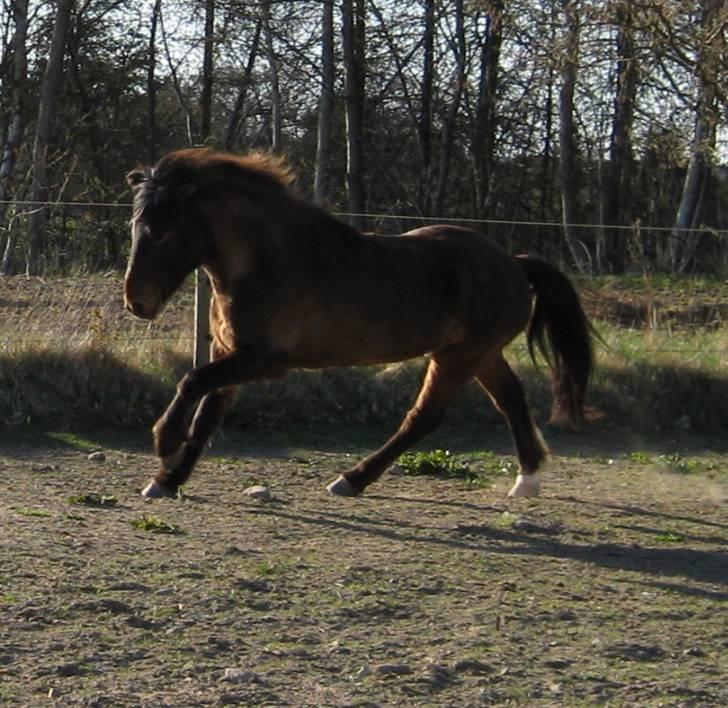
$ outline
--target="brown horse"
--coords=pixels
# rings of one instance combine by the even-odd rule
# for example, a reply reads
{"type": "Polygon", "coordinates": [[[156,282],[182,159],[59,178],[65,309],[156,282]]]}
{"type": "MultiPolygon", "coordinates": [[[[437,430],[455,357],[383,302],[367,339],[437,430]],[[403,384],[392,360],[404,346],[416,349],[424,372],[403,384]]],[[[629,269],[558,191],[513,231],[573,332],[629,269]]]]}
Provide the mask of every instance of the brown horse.
{"type": "Polygon", "coordinates": [[[142,493],[147,497],[173,496],[187,480],[207,441],[221,422],[236,386],[253,380],[284,377],[290,369],[381,364],[429,354],[429,362],[419,395],[397,432],[382,447],[329,484],[330,493],[357,496],[395,461],[400,454],[436,427],[455,392],[474,377],[509,422],[521,467],[511,496],[538,495],[540,485],[537,473],[548,451],[532,419],[521,383],[503,357],[502,349],[525,329],[532,357],[536,345],[546,354],[553,376],[552,420],[579,425],[584,417],[583,400],[592,365],[591,329],[572,284],[558,269],[540,259],[507,254],[479,232],[443,225],[420,228],[398,236],[363,234],[321,208],[297,197],[290,186],[291,174],[280,159],[258,154],[241,157],[200,148],[169,153],[153,168],[136,169],[126,177],[134,192],[131,253],[125,278],[125,306],[140,318],[154,319],[188,274],[202,266],[212,282],[212,362],[189,371],[180,381],[174,399],[152,429],[162,468],[142,493]]]}

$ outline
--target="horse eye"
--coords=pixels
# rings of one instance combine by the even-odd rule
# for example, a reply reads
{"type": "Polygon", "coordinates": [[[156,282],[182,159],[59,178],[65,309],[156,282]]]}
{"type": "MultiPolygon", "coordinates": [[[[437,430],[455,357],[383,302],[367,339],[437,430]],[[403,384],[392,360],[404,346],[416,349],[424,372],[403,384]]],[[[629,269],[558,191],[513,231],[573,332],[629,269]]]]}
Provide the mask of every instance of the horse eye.
{"type": "Polygon", "coordinates": [[[143,224],[141,228],[141,237],[147,239],[151,241],[161,241],[164,237],[166,233],[166,229],[158,227],[154,228],[148,224],[143,224]]]}

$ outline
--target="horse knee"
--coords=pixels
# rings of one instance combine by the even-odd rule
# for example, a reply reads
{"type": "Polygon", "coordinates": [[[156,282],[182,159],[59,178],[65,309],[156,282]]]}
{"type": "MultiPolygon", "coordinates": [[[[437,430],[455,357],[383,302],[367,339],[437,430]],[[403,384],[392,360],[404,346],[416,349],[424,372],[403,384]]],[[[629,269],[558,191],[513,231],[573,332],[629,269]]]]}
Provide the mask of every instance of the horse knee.
{"type": "Polygon", "coordinates": [[[184,400],[195,400],[200,397],[200,389],[198,376],[193,369],[185,374],[178,384],[177,389],[178,395],[184,400]]]}

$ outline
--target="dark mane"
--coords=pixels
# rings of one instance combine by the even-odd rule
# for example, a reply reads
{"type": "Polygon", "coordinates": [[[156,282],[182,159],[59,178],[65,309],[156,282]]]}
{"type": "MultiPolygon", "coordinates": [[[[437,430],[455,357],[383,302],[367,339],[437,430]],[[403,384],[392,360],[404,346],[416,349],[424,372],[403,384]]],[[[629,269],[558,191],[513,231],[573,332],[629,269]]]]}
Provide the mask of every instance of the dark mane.
{"type": "Polygon", "coordinates": [[[233,177],[260,179],[286,188],[296,178],[284,157],[265,152],[252,152],[246,155],[239,155],[217,151],[209,148],[191,148],[172,152],[161,159],[155,169],[155,174],[163,175],[179,171],[190,174],[195,173],[200,180],[215,181],[220,178],[229,179],[233,177]]]}
{"type": "Polygon", "coordinates": [[[288,188],[295,178],[295,174],[282,156],[261,152],[253,152],[243,156],[221,152],[208,148],[189,148],[166,154],[154,167],[135,170],[126,177],[135,190],[133,218],[153,218],[154,213],[196,192],[217,193],[223,188],[229,189],[236,186],[247,191],[277,193],[288,188]]]}

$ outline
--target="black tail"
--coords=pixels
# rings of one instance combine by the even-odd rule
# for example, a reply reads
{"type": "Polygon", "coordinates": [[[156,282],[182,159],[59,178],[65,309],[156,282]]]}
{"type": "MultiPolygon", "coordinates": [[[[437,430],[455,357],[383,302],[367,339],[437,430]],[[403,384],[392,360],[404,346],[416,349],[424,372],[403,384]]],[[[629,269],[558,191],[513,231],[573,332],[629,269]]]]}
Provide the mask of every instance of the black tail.
{"type": "Polygon", "coordinates": [[[523,266],[535,294],[535,303],[531,319],[526,333],[529,352],[535,363],[535,346],[539,349],[548,362],[553,374],[553,403],[550,421],[556,423],[568,423],[578,428],[584,421],[584,397],[593,366],[592,328],[582,307],[579,297],[570,280],[554,266],[542,260],[528,256],[519,256],[518,261],[523,266]]]}

